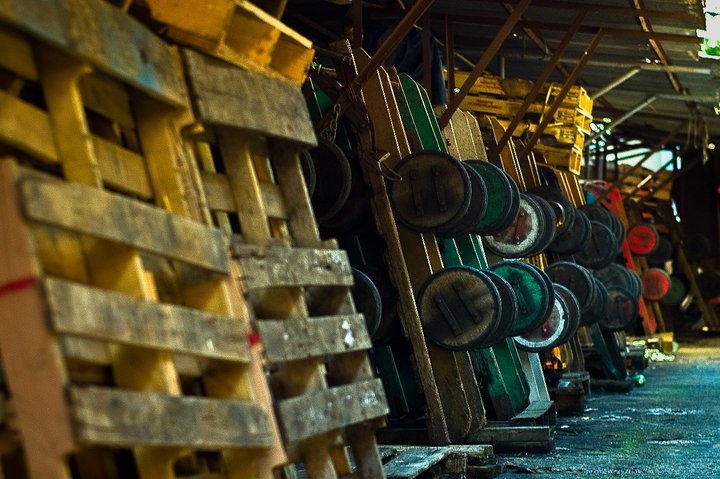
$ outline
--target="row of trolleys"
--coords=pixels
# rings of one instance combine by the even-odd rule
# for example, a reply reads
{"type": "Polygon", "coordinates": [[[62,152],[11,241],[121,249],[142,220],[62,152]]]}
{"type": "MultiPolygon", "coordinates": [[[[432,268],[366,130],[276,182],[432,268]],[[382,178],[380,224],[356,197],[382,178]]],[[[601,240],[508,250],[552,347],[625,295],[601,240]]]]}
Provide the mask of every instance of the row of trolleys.
{"type": "MultiPolygon", "coordinates": [[[[636,273],[614,262],[626,233],[622,221],[597,202],[577,209],[557,188],[547,185],[521,193],[513,179],[493,163],[481,160],[457,160],[444,152],[425,150],[406,156],[394,170],[403,181],[388,181],[388,192],[396,220],[414,231],[433,234],[438,238],[456,238],[469,234],[481,238],[485,251],[498,258],[488,269],[463,266],[445,267],[427,278],[417,294],[418,308],[426,336],[438,346],[452,350],[468,350],[490,347],[511,336],[519,348],[532,352],[543,352],[567,342],[580,327],[598,323],[603,330],[616,331],[629,327],[637,317],[642,284],[636,273]],[[545,252],[553,263],[544,270],[518,259],[530,257],[545,252]]],[[[365,316],[374,342],[385,343],[388,330],[380,296],[372,280],[360,270],[355,270],[355,303],[365,316]]],[[[312,169],[313,161],[320,168],[330,146],[326,145],[311,153],[304,167],[312,169]]],[[[335,148],[332,156],[343,154],[335,148]]]]}

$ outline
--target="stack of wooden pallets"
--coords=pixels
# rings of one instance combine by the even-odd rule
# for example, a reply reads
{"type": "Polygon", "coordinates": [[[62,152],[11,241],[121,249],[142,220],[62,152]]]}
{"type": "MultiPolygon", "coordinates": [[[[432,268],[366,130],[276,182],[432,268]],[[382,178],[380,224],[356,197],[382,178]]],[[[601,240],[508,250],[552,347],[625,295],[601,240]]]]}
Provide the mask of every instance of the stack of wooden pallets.
{"type": "Polygon", "coordinates": [[[373,431],[382,425],[387,408],[384,390],[372,372],[366,352],[371,346],[362,316],[356,313],[349,292],[352,278],[346,255],[332,242],[320,241],[297,156],[316,141],[300,89],[285,79],[244,70],[201,54],[170,46],[129,15],[101,0],[32,1],[0,3],[0,300],[0,349],[3,373],[0,477],[27,478],[275,478],[279,469],[301,461],[309,478],[334,478],[353,473],[359,479],[385,477],[373,431]]]}
{"type": "MultiPolygon", "coordinates": [[[[566,169],[576,174],[580,173],[585,135],[590,133],[593,102],[582,87],[574,86],[570,90],[552,119],[534,150],[544,156],[547,163],[566,169]]],[[[461,108],[471,112],[496,116],[504,126],[508,126],[522,104],[524,98],[532,87],[532,82],[519,79],[503,79],[489,75],[483,75],[475,83],[462,103],[461,108]]],[[[518,137],[533,133],[563,86],[553,83],[548,83],[543,86],[537,100],[532,103],[522,121],[512,134],[518,137]]],[[[455,71],[455,84],[462,84],[468,76],[468,73],[455,71]]]]}
{"type": "MultiPolygon", "coordinates": [[[[641,167],[625,178],[619,186],[622,194],[627,195],[633,192],[636,199],[641,198],[649,192],[655,189],[659,184],[664,183],[674,173],[667,170],[662,170],[654,172],[646,168],[641,167]],[[638,184],[642,186],[636,191],[638,184]]],[[[667,182],[663,187],[654,193],[654,201],[669,201],[671,194],[672,182],[667,182]]],[[[624,175],[632,166],[623,164],[618,166],[618,175],[624,175]]]]}

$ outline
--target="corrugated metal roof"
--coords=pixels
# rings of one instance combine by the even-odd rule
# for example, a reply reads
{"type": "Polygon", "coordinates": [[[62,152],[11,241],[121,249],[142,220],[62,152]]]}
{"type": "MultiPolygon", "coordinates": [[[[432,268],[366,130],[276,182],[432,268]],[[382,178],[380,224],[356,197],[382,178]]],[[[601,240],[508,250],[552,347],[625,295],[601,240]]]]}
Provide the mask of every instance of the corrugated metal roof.
{"type": "MultiPolygon", "coordinates": [[[[565,0],[535,0],[524,14],[524,18],[551,50],[558,45],[565,32],[561,25],[571,25],[582,6],[591,8],[583,22],[583,29],[575,36],[562,56],[564,65],[571,71],[591,40],[596,28],[610,29],[581,75],[582,83],[591,92],[599,90],[636,64],[660,64],[658,57],[647,38],[641,38],[642,30],[640,19],[632,13],[633,0],[592,0],[588,2],[565,0]]],[[[641,0],[637,3],[650,13],[646,18],[654,32],[679,36],[672,39],[661,37],[657,41],[672,66],[690,67],[695,71],[674,73],[680,84],[693,98],[707,97],[716,98],[720,92],[719,65],[715,60],[697,58],[700,41],[695,30],[705,28],[702,0],[641,0]]],[[[431,10],[433,18],[433,33],[443,40],[445,33],[445,16],[453,19],[455,50],[475,62],[496,34],[502,21],[508,17],[508,12],[500,1],[487,0],[470,1],[436,0],[431,10]]],[[[605,102],[595,102],[596,116],[615,118],[651,95],[677,95],[667,74],[659,69],[655,71],[642,71],[604,96],[605,102]]],[[[550,56],[534,44],[521,27],[516,27],[497,54],[504,59],[506,78],[537,79],[550,56]]],[[[684,101],[658,98],[652,105],[626,122],[626,129],[636,132],[648,129],[671,130],[680,121],[689,117],[690,111],[684,101]]],[[[715,115],[713,103],[697,103],[697,109],[707,121],[711,134],[720,136],[720,118],[715,115]]],[[[555,70],[550,81],[563,82],[565,77],[555,70]]],[[[500,63],[497,59],[488,69],[499,74],[500,63]]]]}

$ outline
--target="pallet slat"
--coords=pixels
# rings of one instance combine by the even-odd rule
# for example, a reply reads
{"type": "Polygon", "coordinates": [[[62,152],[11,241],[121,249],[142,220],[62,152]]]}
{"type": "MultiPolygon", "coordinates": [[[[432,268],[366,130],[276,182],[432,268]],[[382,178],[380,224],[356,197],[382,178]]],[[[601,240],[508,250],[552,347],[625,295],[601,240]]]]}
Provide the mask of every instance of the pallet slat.
{"type": "Polygon", "coordinates": [[[290,442],[295,442],[326,433],[330,431],[384,416],[389,412],[381,379],[372,379],[327,389],[285,400],[279,402],[278,408],[286,439],[290,442]]]}
{"type": "Polygon", "coordinates": [[[107,140],[93,135],[92,144],[96,155],[101,176],[104,182],[120,191],[132,194],[142,199],[147,200],[153,198],[153,192],[148,179],[144,158],[140,155],[107,140]]]}
{"type": "Polygon", "coordinates": [[[80,442],[90,445],[123,446],[142,445],[155,445],[206,448],[267,447],[272,445],[266,412],[256,403],[191,397],[182,397],[146,392],[138,392],[97,387],[71,387],[70,398],[77,436],[80,442]]]}
{"type": "Polygon", "coordinates": [[[229,317],[212,314],[180,306],[143,301],[128,296],[53,278],[45,278],[44,285],[51,314],[51,320],[56,332],[124,344],[193,355],[202,357],[244,362],[249,362],[249,346],[247,340],[247,329],[244,324],[229,317]]]}
{"type": "Polygon", "coordinates": [[[349,286],[353,285],[352,274],[345,251],[339,250],[303,248],[263,247],[243,244],[236,242],[233,245],[234,255],[238,258],[243,274],[242,279],[249,290],[282,286],[298,287],[303,286],[349,286]]]}
{"type": "Polygon", "coordinates": [[[82,185],[26,179],[20,186],[26,213],[29,219],[134,247],[153,253],[167,256],[220,273],[225,273],[229,271],[221,232],[185,218],[172,215],[147,205],[139,203],[127,198],[82,185]]]}
{"type": "Polygon", "coordinates": [[[32,2],[17,0],[0,0],[0,19],[40,38],[52,45],[84,60],[158,99],[181,106],[187,103],[187,91],[180,75],[179,58],[169,46],[138,22],[132,21],[118,9],[108,3],[91,0],[67,0],[60,2],[53,0],[36,0],[32,2]],[[139,48],[125,48],[124,45],[134,45],[139,48]]]}
{"type": "Polygon", "coordinates": [[[316,357],[322,357],[328,354],[337,354],[370,349],[372,344],[366,328],[364,317],[360,314],[340,316],[318,317],[299,320],[292,319],[278,320],[262,320],[257,323],[260,334],[266,346],[266,356],[269,362],[285,362],[316,357]]]}
{"type": "Polygon", "coordinates": [[[51,124],[47,113],[7,93],[0,91],[0,141],[50,164],[59,162],[58,153],[54,142],[51,124]]]}
{"type": "Polygon", "coordinates": [[[0,55],[0,66],[17,74],[27,80],[34,81],[38,81],[39,75],[33,57],[32,51],[30,45],[25,37],[17,32],[7,30],[3,27],[0,27],[0,51],[7,52],[12,52],[12,54],[0,55]]]}
{"type": "Polygon", "coordinates": [[[412,479],[427,471],[432,466],[437,464],[444,459],[450,454],[450,450],[446,448],[436,447],[414,447],[403,451],[384,466],[387,479],[412,479]]]}
{"type": "Polygon", "coordinates": [[[198,120],[211,124],[234,127],[296,142],[307,147],[317,145],[315,135],[305,101],[299,89],[288,88],[288,83],[256,73],[239,69],[220,61],[183,48],[182,53],[188,73],[190,87],[196,97],[195,106],[198,120]],[[218,91],[218,85],[232,85],[232,88],[223,88],[218,91]]]}

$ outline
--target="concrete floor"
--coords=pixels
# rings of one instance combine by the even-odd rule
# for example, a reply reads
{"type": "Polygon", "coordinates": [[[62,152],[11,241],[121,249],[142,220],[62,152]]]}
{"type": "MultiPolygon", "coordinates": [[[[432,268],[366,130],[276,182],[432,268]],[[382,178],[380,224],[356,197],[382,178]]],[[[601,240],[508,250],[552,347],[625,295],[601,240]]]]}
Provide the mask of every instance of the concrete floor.
{"type": "Polygon", "coordinates": [[[711,479],[720,478],[720,338],[712,338],[681,344],[674,363],[652,363],[645,373],[647,384],[626,394],[596,393],[588,400],[586,413],[579,417],[559,417],[555,437],[555,450],[547,454],[534,454],[497,455],[498,462],[504,463],[507,471],[498,477],[506,479],[539,475],[553,479],[570,478],[602,478],[623,477],[665,479],[678,478],[694,478],[711,479]]]}

